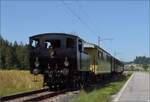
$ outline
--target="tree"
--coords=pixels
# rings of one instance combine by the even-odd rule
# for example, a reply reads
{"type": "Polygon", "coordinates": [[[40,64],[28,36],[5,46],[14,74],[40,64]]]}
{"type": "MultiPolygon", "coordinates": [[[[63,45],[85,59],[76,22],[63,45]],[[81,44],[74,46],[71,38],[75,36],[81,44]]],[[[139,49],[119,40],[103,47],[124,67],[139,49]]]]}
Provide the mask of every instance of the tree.
{"type": "Polygon", "coordinates": [[[147,64],[143,64],[143,68],[146,72],[149,66],[147,64]]]}
{"type": "Polygon", "coordinates": [[[0,68],[5,68],[5,54],[6,46],[7,46],[6,42],[0,34],[0,68]]]}
{"type": "Polygon", "coordinates": [[[132,64],[130,67],[131,71],[134,71],[135,68],[132,64]]]}
{"type": "Polygon", "coordinates": [[[13,53],[12,55],[13,52],[11,47],[10,46],[6,47],[7,50],[5,52],[6,56],[5,54],[5,64],[6,68],[11,69],[9,68],[13,67],[13,53]],[[9,47],[10,47],[10,48],[9,49],[9,47]]]}

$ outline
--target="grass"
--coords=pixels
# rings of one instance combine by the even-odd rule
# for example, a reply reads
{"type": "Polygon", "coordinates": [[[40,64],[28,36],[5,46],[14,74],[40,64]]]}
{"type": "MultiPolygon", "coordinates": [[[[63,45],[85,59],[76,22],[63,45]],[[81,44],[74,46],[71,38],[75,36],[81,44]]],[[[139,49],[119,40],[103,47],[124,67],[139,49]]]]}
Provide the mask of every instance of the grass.
{"type": "Polygon", "coordinates": [[[73,99],[72,102],[110,102],[111,100],[111,96],[117,93],[121,88],[125,82],[126,82],[130,75],[128,77],[122,76],[118,79],[98,89],[94,89],[94,90],[90,92],[86,92],[85,90],[82,90],[77,98],[73,99]]]}
{"type": "Polygon", "coordinates": [[[38,75],[37,78],[38,81],[36,82],[34,82],[34,76],[29,73],[31,72],[27,71],[13,70],[0,70],[0,96],[4,96],[18,93],[22,92],[29,91],[41,88],[43,86],[42,82],[43,83],[42,81],[43,79],[41,75],[38,75]]]}

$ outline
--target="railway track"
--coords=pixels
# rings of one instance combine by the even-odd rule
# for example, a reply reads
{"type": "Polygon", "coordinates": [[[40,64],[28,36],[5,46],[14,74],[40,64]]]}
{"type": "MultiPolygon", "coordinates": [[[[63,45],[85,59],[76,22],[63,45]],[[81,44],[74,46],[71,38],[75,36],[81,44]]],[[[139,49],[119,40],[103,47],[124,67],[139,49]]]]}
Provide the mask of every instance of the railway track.
{"type": "Polygon", "coordinates": [[[55,90],[55,92],[49,91],[48,92],[48,88],[44,89],[41,89],[33,91],[22,93],[17,94],[13,95],[0,97],[0,102],[21,102],[19,101],[24,102],[26,102],[31,101],[29,102],[36,101],[41,101],[46,99],[51,98],[58,95],[64,94],[69,91],[65,90],[59,91],[56,92],[55,90]]]}

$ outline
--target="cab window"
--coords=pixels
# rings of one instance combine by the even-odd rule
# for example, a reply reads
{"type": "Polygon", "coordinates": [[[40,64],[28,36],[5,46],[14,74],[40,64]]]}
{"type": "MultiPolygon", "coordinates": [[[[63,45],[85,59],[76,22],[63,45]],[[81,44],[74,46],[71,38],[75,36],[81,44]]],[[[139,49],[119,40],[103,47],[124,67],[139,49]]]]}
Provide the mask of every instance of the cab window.
{"type": "Polygon", "coordinates": [[[75,44],[75,40],[71,38],[67,38],[66,41],[66,47],[69,48],[74,48],[75,44]]]}
{"type": "Polygon", "coordinates": [[[35,40],[32,40],[32,42],[31,46],[34,47],[38,47],[40,44],[39,40],[35,39],[37,40],[33,39],[35,40]]]}
{"type": "Polygon", "coordinates": [[[60,48],[61,46],[61,41],[56,39],[57,40],[47,40],[44,42],[45,46],[44,44],[45,48],[51,48],[55,49],[56,48],[60,48]]]}
{"type": "Polygon", "coordinates": [[[46,49],[51,48],[51,42],[46,41],[45,43],[44,41],[44,45],[46,49]]]}

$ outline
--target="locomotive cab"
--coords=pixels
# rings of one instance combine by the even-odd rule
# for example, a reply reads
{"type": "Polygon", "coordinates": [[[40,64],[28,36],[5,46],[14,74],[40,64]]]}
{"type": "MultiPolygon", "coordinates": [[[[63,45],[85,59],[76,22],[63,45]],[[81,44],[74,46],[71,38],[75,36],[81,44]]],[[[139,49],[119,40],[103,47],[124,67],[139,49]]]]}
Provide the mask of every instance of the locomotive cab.
{"type": "Polygon", "coordinates": [[[44,82],[51,84],[55,84],[62,81],[64,80],[60,78],[67,77],[68,77],[71,71],[75,70],[77,61],[75,60],[77,55],[76,50],[77,45],[76,44],[76,37],[62,34],[40,34],[42,35],[38,35],[30,37],[30,48],[29,52],[30,56],[30,70],[32,74],[43,74],[44,76],[44,82]],[[56,82],[57,81],[59,82],[56,82]]]}

